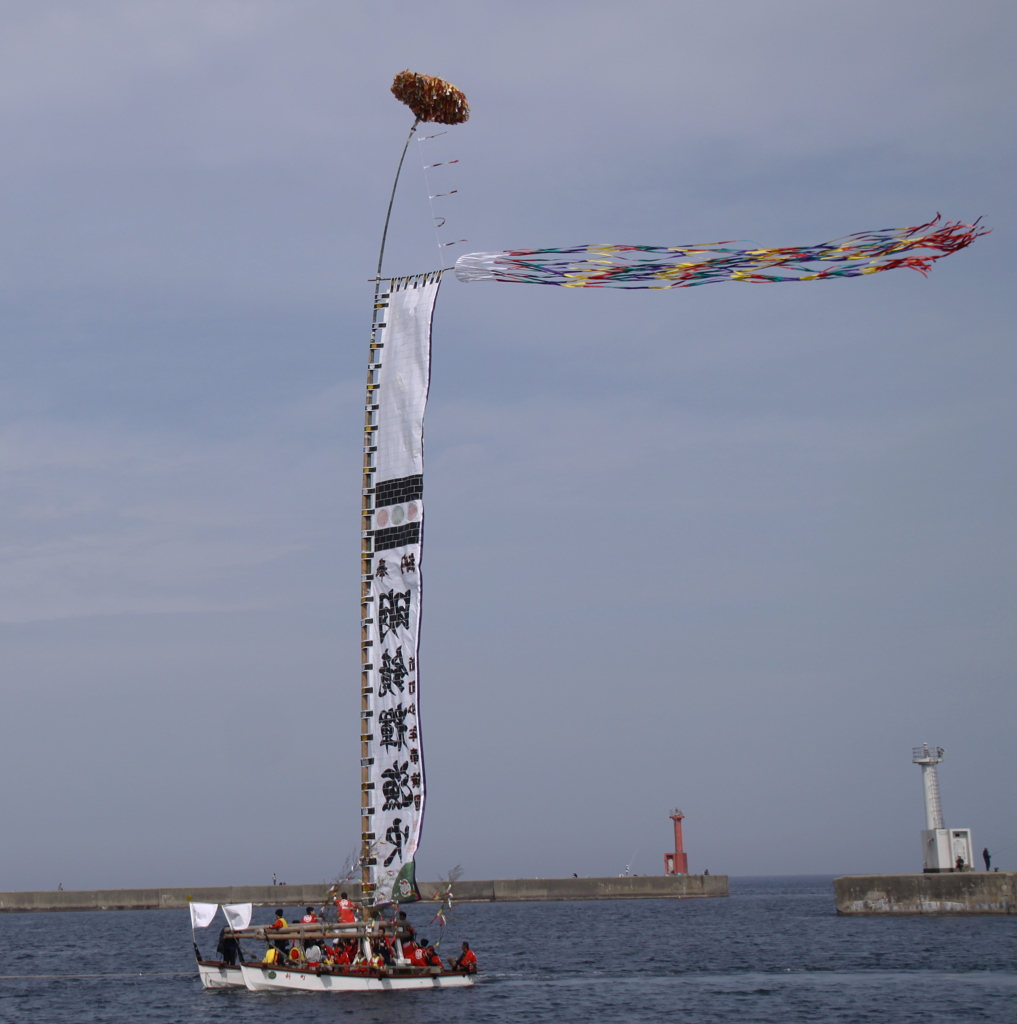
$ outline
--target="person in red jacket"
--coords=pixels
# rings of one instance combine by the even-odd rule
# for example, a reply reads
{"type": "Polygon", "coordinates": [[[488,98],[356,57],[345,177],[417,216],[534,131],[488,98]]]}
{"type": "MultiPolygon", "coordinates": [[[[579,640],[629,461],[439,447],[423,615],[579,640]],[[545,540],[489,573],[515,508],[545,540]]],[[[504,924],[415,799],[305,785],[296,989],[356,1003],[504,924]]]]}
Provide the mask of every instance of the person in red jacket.
{"type": "Polygon", "coordinates": [[[436,952],[434,946],[429,945],[426,950],[427,965],[434,967],[444,967],[440,957],[436,952]]]}
{"type": "Polygon", "coordinates": [[[353,946],[349,943],[339,943],[335,949],[333,955],[333,962],[338,965],[347,965],[352,963],[353,959],[353,946]]]}
{"type": "Polygon", "coordinates": [[[408,956],[412,966],[419,967],[427,966],[428,962],[428,955],[427,951],[429,944],[425,938],[418,944],[414,943],[412,952],[408,954],[403,954],[408,956]]]}
{"type": "Polygon", "coordinates": [[[319,920],[312,907],[307,907],[305,915],[301,919],[301,923],[317,923],[319,920]]]}
{"type": "Polygon", "coordinates": [[[468,973],[475,973],[477,969],[477,960],[476,956],[469,947],[469,943],[464,941],[462,944],[462,952],[458,958],[449,961],[450,970],[462,970],[468,973]]]}
{"type": "Polygon", "coordinates": [[[356,919],[355,904],[349,900],[346,892],[342,892],[336,902],[337,909],[339,914],[338,921],[341,924],[355,923],[356,919]]]}

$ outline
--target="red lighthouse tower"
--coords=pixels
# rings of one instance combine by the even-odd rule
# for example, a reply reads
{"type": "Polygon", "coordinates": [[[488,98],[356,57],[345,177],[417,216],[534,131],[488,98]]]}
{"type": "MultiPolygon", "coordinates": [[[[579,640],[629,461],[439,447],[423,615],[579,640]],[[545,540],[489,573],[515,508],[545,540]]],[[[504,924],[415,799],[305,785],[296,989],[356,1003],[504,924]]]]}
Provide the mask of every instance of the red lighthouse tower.
{"type": "Polygon", "coordinates": [[[675,849],[673,853],[669,852],[664,854],[665,875],[688,874],[688,858],[683,849],[682,832],[682,821],[684,816],[681,810],[675,809],[670,816],[674,824],[675,849]]]}

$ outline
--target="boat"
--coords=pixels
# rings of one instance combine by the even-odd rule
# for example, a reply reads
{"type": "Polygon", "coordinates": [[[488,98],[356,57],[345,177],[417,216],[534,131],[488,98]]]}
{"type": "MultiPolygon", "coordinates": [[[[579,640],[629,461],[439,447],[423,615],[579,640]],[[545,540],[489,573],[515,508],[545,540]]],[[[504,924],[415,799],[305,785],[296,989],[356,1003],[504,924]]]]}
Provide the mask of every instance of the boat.
{"type": "MultiPolygon", "coordinates": [[[[430,378],[431,320],[444,269],[401,277],[382,276],[385,243],[398,182],[409,145],[420,122],[461,123],[469,115],[465,99],[451,84],[405,72],[398,75],[392,89],[416,114],[393,181],[377,265],[367,370],[361,490],[361,771],[360,921],[351,912],[333,917],[334,899],[322,907],[321,918],[296,925],[250,927],[252,905],[224,905],[227,924],[220,934],[220,953],[227,937],[239,962],[204,959],[194,944],[200,978],[204,989],[246,988],[253,991],[381,991],[472,986],[474,969],[457,969],[458,960],[424,964],[405,955],[403,944],[413,933],[382,910],[421,899],[415,879],[415,860],[424,812],[425,792],[418,659],[423,551],[423,423],[430,378]],[[261,943],[287,957],[283,962],[252,959],[244,944],[261,943]],[[332,952],[319,962],[306,963],[303,951],[320,942],[332,952]]],[[[208,926],[216,915],[217,904],[191,904],[192,930],[208,926]]]]}
{"type": "Polygon", "coordinates": [[[245,964],[242,969],[247,986],[251,991],[360,992],[400,991],[470,986],[473,982],[469,976],[439,973],[437,968],[432,976],[402,976],[388,975],[368,976],[348,974],[344,975],[323,972],[316,974],[306,969],[285,969],[278,971],[245,964]]]}
{"type": "MultiPolygon", "coordinates": [[[[245,988],[246,984],[241,969],[234,955],[229,959],[207,959],[202,956],[196,940],[196,929],[206,929],[215,918],[220,906],[216,905],[192,901],[189,905],[192,933],[192,943],[198,968],[199,978],[204,989],[216,989],[245,988]]],[[[253,912],[253,903],[224,905],[222,909],[227,922],[221,933],[218,952],[223,952],[223,938],[228,935],[232,937],[248,928],[253,912]]]]}
{"type": "MultiPolygon", "coordinates": [[[[403,940],[411,938],[411,932],[396,922],[379,919],[342,924],[317,921],[285,927],[265,926],[233,928],[231,923],[237,918],[227,913],[227,923],[222,934],[228,936],[240,957],[237,961],[203,959],[195,941],[195,950],[201,987],[212,990],[245,988],[251,991],[370,992],[466,987],[473,985],[473,974],[469,970],[437,965],[415,965],[404,953],[403,940]],[[326,959],[309,963],[304,958],[304,949],[335,949],[342,946],[356,951],[349,963],[330,962],[326,959]],[[252,943],[259,943],[267,950],[282,950],[273,961],[251,959],[252,943]],[[384,963],[372,953],[383,945],[392,947],[388,963],[384,963]],[[290,951],[298,951],[291,959],[290,951]]],[[[196,927],[207,927],[218,909],[218,905],[191,903],[191,915],[196,927]]],[[[249,923],[252,904],[243,905],[249,923]]],[[[241,909],[234,905],[229,911],[241,909]]]]}
{"type": "Polygon", "coordinates": [[[330,926],[321,924],[291,927],[287,929],[256,928],[240,935],[238,939],[261,940],[267,944],[279,941],[293,943],[293,948],[307,948],[317,942],[331,947],[338,943],[355,944],[360,952],[351,964],[320,963],[286,960],[282,964],[244,961],[240,965],[245,986],[252,991],[371,992],[467,987],[473,984],[473,977],[468,971],[436,966],[416,966],[403,956],[397,925],[372,922],[358,923],[351,925],[330,926]],[[394,955],[390,964],[372,963],[371,949],[377,949],[387,939],[393,940],[394,955]]]}
{"type": "Polygon", "coordinates": [[[198,966],[199,978],[204,989],[219,989],[242,988],[247,987],[240,965],[230,965],[222,961],[207,961],[198,959],[198,966]]]}

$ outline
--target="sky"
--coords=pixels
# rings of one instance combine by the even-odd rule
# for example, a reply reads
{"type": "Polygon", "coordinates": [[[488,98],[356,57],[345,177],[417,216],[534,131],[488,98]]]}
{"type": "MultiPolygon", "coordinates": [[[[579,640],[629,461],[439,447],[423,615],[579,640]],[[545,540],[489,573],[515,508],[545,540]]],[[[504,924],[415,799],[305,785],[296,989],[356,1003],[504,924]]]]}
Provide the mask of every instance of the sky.
{"type": "Polygon", "coordinates": [[[939,775],[947,826],[969,827],[1002,868],[1017,869],[1012,731],[1015,709],[1014,239],[1014,6],[1011,2],[734,0],[336,2],[332,0],[0,0],[0,677],[3,687],[0,890],[332,881],[359,843],[359,434],[374,268],[388,188],[412,116],[388,91],[402,68],[445,77],[468,94],[471,120],[409,150],[385,266],[394,275],[436,269],[464,252],[605,242],[665,245],[739,238],[764,246],[812,244],[867,229],[982,217],[993,232],[923,276],[905,269],[855,280],[769,287],[735,283],[657,293],[444,282],[437,302],[426,438],[428,519],[420,686],[429,798],[417,874],[432,879],[461,864],[467,878],[661,873],[675,806],[683,809],[690,870],[739,875],[921,871],[922,787],[910,749],[926,740],[947,750],[939,775]]]}

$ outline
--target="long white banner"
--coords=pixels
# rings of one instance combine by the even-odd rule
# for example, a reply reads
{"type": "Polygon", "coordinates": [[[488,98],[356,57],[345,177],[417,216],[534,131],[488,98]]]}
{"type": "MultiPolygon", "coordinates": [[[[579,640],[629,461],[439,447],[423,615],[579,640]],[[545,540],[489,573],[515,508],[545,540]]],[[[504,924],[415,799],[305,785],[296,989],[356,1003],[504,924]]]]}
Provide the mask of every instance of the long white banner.
{"type": "Polygon", "coordinates": [[[370,528],[365,531],[371,553],[370,587],[365,618],[364,729],[367,755],[365,822],[369,821],[375,904],[418,898],[413,871],[424,809],[425,783],[419,712],[420,694],[417,667],[421,605],[421,558],[423,531],[423,421],[429,383],[431,322],[441,274],[430,274],[393,280],[379,301],[388,305],[376,322],[369,386],[374,390],[368,408],[375,444],[367,446],[365,472],[372,472],[370,528]]]}

